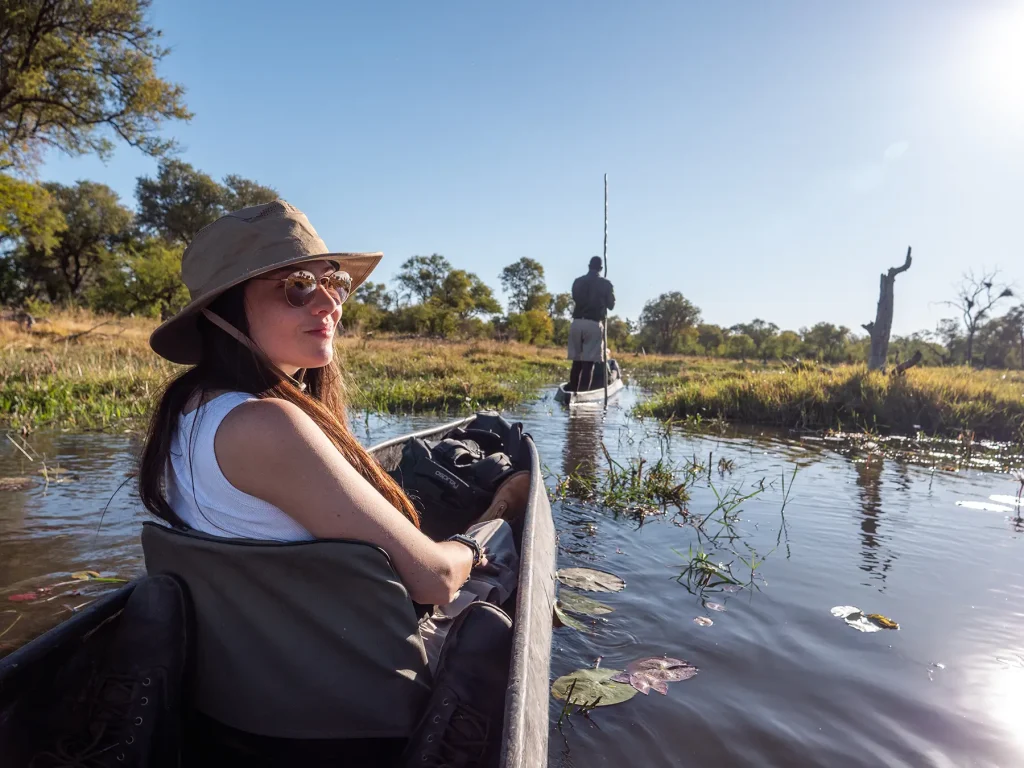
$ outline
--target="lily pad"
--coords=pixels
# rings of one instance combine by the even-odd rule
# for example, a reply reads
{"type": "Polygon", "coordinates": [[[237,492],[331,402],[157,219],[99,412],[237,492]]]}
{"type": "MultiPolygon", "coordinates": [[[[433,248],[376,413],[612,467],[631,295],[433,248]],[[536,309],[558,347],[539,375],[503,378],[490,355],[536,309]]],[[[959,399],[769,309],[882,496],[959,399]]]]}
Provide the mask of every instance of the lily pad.
{"type": "Polygon", "coordinates": [[[557,572],[557,578],[565,586],[586,591],[601,592],[620,592],[627,586],[622,578],[610,573],[589,568],[574,567],[562,569],[557,572]]]}
{"type": "Polygon", "coordinates": [[[554,613],[556,621],[556,626],[568,627],[586,633],[590,632],[589,628],[580,621],[564,612],[558,603],[554,607],[554,613]]]}
{"type": "Polygon", "coordinates": [[[704,627],[713,626],[713,620],[708,617],[698,616],[693,619],[694,622],[700,626],[704,627]]]}
{"type": "Polygon", "coordinates": [[[558,595],[558,604],[563,610],[582,615],[591,616],[605,615],[614,611],[612,607],[582,595],[566,589],[560,589],[558,595]]]}
{"type": "Polygon", "coordinates": [[[23,477],[4,477],[0,479],[0,492],[9,492],[25,490],[35,485],[35,481],[29,478],[23,477]]]}
{"type": "Polygon", "coordinates": [[[667,696],[667,683],[689,679],[697,674],[698,669],[684,661],[665,657],[653,657],[635,661],[629,664],[626,670],[618,673],[610,679],[616,682],[628,683],[639,692],[645,694],[652,689],[667,696]]]}
{"type": "Polygon", "coordinates": [[[561,700],[566,700],[572,688],[572,695],[569,703],[582,706],[608,706],[624,702],[633,697],[637,691],[632,686],[613,681],[611,678],[620,673],[620,670],[599,668],[597,669],[581,669],[558,678],[552,685],[551,692],[554,697],[561,700]]]}

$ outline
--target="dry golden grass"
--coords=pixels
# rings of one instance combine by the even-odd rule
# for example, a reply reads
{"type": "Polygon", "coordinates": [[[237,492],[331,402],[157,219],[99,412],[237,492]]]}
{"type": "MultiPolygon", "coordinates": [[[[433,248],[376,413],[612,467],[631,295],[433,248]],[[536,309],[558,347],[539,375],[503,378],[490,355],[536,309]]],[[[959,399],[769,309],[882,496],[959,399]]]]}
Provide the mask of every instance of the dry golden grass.
{"type": "MultiPolygon", "coordinates": [[[[82,310],[67,310],[40,321],[28,332],[11,320],[0,321],[0,423],[16,428],[53,427],[72,429],[133,430],[143,427],[153,404],[165,383],[181,368],[157,357],[148,347],[148,336],[157,323],[149,319],[105,317],[82,310]]],[[[339,359],[348,374],[353,408],[392,412],[434,411],[459,412],[486,407],[505,408],[533,395],[540,386],[563,379],[567,364],[560,350],[540,349],[525,345],[487,341],[449,342],[420,339],[376,339],[340,338],[337,343],[339,359]]]]}
{"type": "Polygon", "coordinates": [[[656,375],[657,394],[638,408],[639,412],[664,419],[721,418],[737,422],[814,429],[870,430],[885,433],[913,434],[920,431],[930,435],[954,436],[962,432],[973,432],[976,438],[1024,442],[1024,374],[1018,371],[976,370],[965,368],[913,368],[900,378],[867,371],[864,365],[840,366],[833,369],[812,367],[792,370],[781,367],[744,369],[723,361],[724,365],[690,369],[685,362],[675,376],[656,375]]]}

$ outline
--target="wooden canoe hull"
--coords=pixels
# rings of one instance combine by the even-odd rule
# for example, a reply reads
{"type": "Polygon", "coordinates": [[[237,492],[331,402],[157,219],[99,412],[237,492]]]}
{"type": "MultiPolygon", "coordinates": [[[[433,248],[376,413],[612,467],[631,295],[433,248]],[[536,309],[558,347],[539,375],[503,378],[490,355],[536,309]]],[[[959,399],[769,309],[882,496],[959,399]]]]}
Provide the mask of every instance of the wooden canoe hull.
{"type": "MultiPolygon", "coordinates": [[[[605,388],[587,390],[582,392],[573,392],[566,389],[568,382],[563,382],[555,393],[555,401],[567,405],[571,405],[583,403],[596,403],[603,404],[605,396],[605,388]]],[[[609,399],[623,389],[625,384],[622,378],[616,377],[609,382],[608,389],[608,395],[609,399]]]]}
{"type": "MultiPolygon", "coordinates": [[[[547,764],[549,678],[553,607],[555,596],[555,534],[550,504],[544,484],[540,458],[532,439],[527,438],[531,476],[530,499],[525,519],[520,556],[520,575],[517,593],[510,675],[506,689],[493,692],[504,697],[505,706],[500,767],[505,768],[531,768],[547,764]]],[[[85,648],[92,631],[107,622],[114,621],[135,588],[135,584],[129,584],[98,600],[91,606],[0,660],[0,755],[5,754],[5,741],[16,737],[18,703],[23,694],[38,684],[75,653],[85,648]]],[[[405,442],[413,437],[435,439],[470,421],[472,417],[384,442],[369,450],[385,468],[396,465],[405,442]]]]}

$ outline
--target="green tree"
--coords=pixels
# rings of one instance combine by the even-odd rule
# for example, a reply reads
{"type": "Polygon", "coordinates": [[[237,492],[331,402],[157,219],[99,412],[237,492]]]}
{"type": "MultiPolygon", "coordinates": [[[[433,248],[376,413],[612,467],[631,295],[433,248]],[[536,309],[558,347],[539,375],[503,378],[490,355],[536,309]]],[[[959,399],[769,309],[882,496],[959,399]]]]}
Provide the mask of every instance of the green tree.
{"type": "Polygon", "coordinates": [[[628,351],[634,349],[634,342],[633,335],[635,330],[631,322],[627,319],[623,319],[617,316],[608,316],[606,323],[606,329],[608,345],[615,350],[624,351],[628,351]]]}
{"type": "Polygon", "coordinates": [[[545,312],[540,310],[528,310],[521,313],[510,314],[508,318],[508,326],[514,337],[521,342],[539,345],[546,345],[552,342],[554,331],[554,324],[551,317],[545,312]]]}
{"type": "Polygon", "coordinates": [[[373,306],[384,312],[390,311],[395,303],[392,294],[387,291],[386,285],[382,282],[380,283],[369,281],[364,283],[359,287],[351,300],[355,299],[370,306],[373,306]]]}
{"type": "Polygon", "coordinates": [[[63,216],[52,195],[42,185],[0,173],[0,254],[7,252],[23,242],[47,252],[55,245],[57,234],[66,227],[63,216]]]}
{"type": "Polygon", "coordinates": [[[224,186],[184,161],[168,160],[160,164],[156,178],[144,177],[137,178],[136,193],[139,208],[138,225],[147,232],[160,235],[168,241],[188,245],[197,232],[230,210],[258,201],[267,202],[266,198],[276,199],[277,194],[274,190],[237,176],[227,176],[231,186],[224,186]]]}
{"type": "Polygon", "coordinates": [[[922,355],[922,363],[926,365],[933,365],[940,364],[943,360],[945,351],[942,346],[931,341],[931,334],[927,332],[916,332],[906,336],[896,336],[891,339],[889,350],[889,362],[897,364],[910,358],[919,350],[922,355]]]}
{"type": "Polygon", "coordinates": [[[86,301],[95,310],[120,314],[139,314],[165,319],[185,306],[189,300],[189,292],[180,279],[181,248],[156,237],[149,237],[141,240],[132,240],[113,254],[102,266],[101,278],[86,292],[86,301]]]}
{"type": "Polygon", "coordinates": [[[544,276],[544,268],[538,261],[524,256],[518,261],[505,267],[499,275],[504,292],[509,295],[509,313],[521,313],[528,310],[537,311],[547,310],[551,302],[551,298],[547,291],[544,276]]]}
{"type": "Polygon", "coordinates": [[[1024,370],[1024,303],[1009,312],[1006,317],[1009,327],[1013,329],[1016,337],[1017,349],[1017,362],[1020,369],[1024,370]]]}
{"type": "Polygon", "coordinates": [[[553,296],[550,302],[550,307],[549,312],[554,319],[570,319],[574,307],[574,303],[570,293],[560,293],[553,296]]]}
{"type": "Polygon", "coordinates": [[[945,318],[940,320],[932,336],[940,342],[946,349],[948,354],[944,362],[952,362],[961,357],[966,345],[959,321],[953,318],[945,318]]]}
{"type": "Polygon", "coordinates": [[[5,0],[0,5],[0,170],[11,168],[30,169],[40,161],[43,150],[52,147],[72,155],[95,153],[104,158],[112,152],[114,136],[151,155],[164,154],[174,143],[158,135],[164,121],[192,118],[183,103],[183,88],[158,77],[154,67],[169,52],[158,44],[160,32],[147,24],[148,0],[5,0]]]}
{"type": "Polygon", "coordinates": [[[452,270],[452,266],[444,256],[436,253],[429,256],[412,256],[401,265],[400,270],[395,279],[401,288],[403,294],[408,297],[415,297],[423,304],[441,291],[443,283],[446,277],[452,270]]]}
{"type": "Polygon", "coordinates": [[[755,343],[751,337],[743,333],[731,334],[726,343],[727,354],[731,357],[740,359],[744,361],[749,357],[755,355],[757,351],[755,343]]]}
{"type": "Polygon", "coordinates": [[[63,215],[65,227],[56,237],[56,242],[49,250],[26,243],[16,256],[22,263],[25,276],[34,285],[45,292],[50,301],[55,302],[78,297],[82,291],[98,274],[104,261],[129,239],[133,217],[130,210],[122,206],[116,193],[108,186],[93,182],[81,181],[72,186],[50,183],[44,185],[63,215]]]}
{"type": "Polygon", "coordinates": [[[778,326],[773,323],[767,322],[756,317],[753,321],[732,326],[730,330],[734,333],[746,335],[752,340],[755,346],[755,352],[763,360],[768,359],[764,349],[766,342],[777,334],[779,330],[778,326]]]}
{"type": "Polygon", "coordinates": [[[786,330],[771,338],[766,340],[762,353],[765,358],[784,359],[795,357],[800,351],[802,344],[801,336],[795,332],[790,330],[786,330]]]}
{"type": "Polygon", "coordinates": [[[1008,368],[1018,366],[1021,335],[1019,315],[1012,311],[1005,315],[991,320],[978,329],[975,345],[984,366],[996,368],[1008,368]]]}
{"type": "Polygon", "coordinates": [[[802,330],[803,339],[805,348],[810,355],[827,362],[838,362],[843,359],[845,346],[850,338],[850,329],[844,326],[836,326],[830,323],[822,322],[816,324],[811,328],[802,330]]]}
{"type": "Polygon", "coordinates": [[[717,325],[711,324],[700,324],[697,329],[698,333],[698,342],[703,350],[705,355],[710,355],[725,343],[725,335],[722,328],[717,325]]]}
{"type": "Polygon", "coordinates": [[[503,309],[493,294],[492,289],[474,273],[468,273],[470,284],[469,291],[473,306],[470,315],[492,315],[500,313],[503,309]]]}
{"type": "Polygon", "coordinates": [[[658,298],[646,303],[640,317],[640,331],[644,343],[659,352],[666,353],[679,352],[688,340],[683,337],[684,330],[695,326],[700,320],[700,310],[678,291],[661,294],[658,298]]]}
{"type": "Polygon", "coordinates": [[[235,211],[247,207],[269,203],[279,199],[280,195],[275,189],[261,184],[253,180],[232,174],[224,177],[221,203],[225,212],[235,211]]]}

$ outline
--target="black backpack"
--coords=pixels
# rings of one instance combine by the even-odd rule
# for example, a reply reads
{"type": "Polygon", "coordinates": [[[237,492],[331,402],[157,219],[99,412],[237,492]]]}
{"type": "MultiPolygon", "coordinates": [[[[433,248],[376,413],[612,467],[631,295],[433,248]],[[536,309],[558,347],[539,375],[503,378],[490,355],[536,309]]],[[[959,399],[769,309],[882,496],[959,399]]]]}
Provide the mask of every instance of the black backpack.
{"type": "Polygon", "coordinates": [[[421,517],[421,530],[435,540],[442,540],[456,533],[462,532],[488,508],[497,486],[522,465],[522,424],[510,425],[499,417],[482,414],[465,428],[455,429],[440,441],[410,440],[404,445],[400,464],[391,474],[411,498],[421,517]]]}

